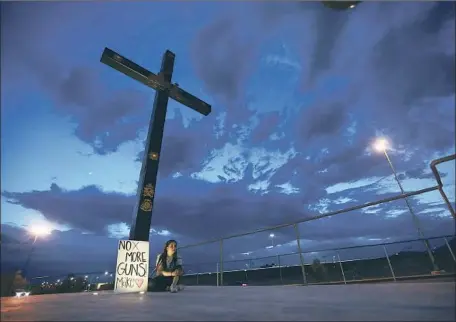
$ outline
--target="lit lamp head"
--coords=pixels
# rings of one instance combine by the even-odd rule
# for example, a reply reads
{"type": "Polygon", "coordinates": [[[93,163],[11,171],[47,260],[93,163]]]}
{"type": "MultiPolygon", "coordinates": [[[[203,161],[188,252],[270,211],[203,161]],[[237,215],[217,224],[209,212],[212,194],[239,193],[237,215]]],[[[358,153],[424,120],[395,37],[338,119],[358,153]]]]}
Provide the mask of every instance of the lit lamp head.
{"type": "Polygon", "coordinates": [[[274,238],[275,236],[272,232],[269,236],[270,238],[274,238]]]}
{"type": "Polygon", "coordinates": [[[51,234],[51,229],[49,226],[41,225],[34,225],[30,227],[29,227],[28,231],[35,239],[36,240],[37,238],[46,236],[51,234]]]}
{"type": "Polygon", "coordinates": [[[385,152],[389,147],[389,142],[384,138],[378,138],[374,143],[373,145],[374,149],[378,152],[385,152]]]}

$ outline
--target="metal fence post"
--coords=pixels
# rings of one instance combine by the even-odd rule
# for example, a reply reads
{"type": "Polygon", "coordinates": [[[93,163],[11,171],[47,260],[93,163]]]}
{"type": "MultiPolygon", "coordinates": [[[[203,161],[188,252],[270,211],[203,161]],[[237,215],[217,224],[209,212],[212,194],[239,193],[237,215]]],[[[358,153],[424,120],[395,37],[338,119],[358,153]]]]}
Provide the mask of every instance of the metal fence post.
{"type": "Polygon", "coordinates": [[[396,282],[396,277],[391,263],[388,255],[387,250],[385,245],[383,245],[384,252],[387,260],[388,262],[389,267],[394,281],[396,282]]]}
{"type": "Polygon", "coordinates": [[[220,242],[220,286],[223,286],[223,239],[221,239],[220,242]]]}
{"type": "Polygon", "coordinates": [[[345,275],[342,263],[341,262],[340,256],[338,251],[336,251],[336,252],[338,259],[342,275],[344,283],[345,284],[347,284],[345,275]]]}
{"type": "Polygon", "coordinates": [[[440,174],[436,166],[442,163],[454,160],[456,160],[456,154],[452,155],[433,160],[430,165],[430,167],[436,180],[438,185],[438,189],[448,208],[450,212],[454,219],[456,219],[456,215],[455,212],[443,189],[443,183],[441,179],[440,174]]]}
{"type": "Polygon", "coordinates": [[[199,285],[199,271],[196,276],[196,284],[199,285]]]}
{"type": "Polygon", "coordinates": [[[281,267],[280,255],[277,255],[278,259],[279,272],[281,284],[283,284],[283,279],[281,267]]]}
{"type": "Polygon", "coordinates": [[[456,219],[456,215],[454,210],[448,198],[443,190],[443,187],[439,185],[438,191],[439,191],[447,207],[450,212],[451,216],[452,214],[453,219],[456,219]]]}
{"type": "Polygon", "coordinates": [[[456,258],[455,255],[452,250],[450,246],[446,237],[444,237],[445,242],[448,249],[454,261],[456,262],[456,258]]]}
{"type": "Polygon", "coordinates": [[[302,252],[300,241],[300,236],[299,229],[297,225],[298,224],[295,224],[293,225],[296,233],[297,243],[299,254],[301,267],[303,282],[304,285],[307,285],[306,273],[305,270],[304,261],[303,257],[302,252]]]}

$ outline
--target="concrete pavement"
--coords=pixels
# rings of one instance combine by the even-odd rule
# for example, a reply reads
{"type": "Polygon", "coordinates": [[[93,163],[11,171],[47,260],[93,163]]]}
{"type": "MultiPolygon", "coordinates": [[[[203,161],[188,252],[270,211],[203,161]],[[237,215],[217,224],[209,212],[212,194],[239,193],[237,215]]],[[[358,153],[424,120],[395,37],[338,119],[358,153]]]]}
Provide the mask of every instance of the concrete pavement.
{"type": "Polygon", "coordinates": [[[377,321],[381,320],[396,321],[455,321],[455,283],[446,283],[394,283],[372,284],[301,286],[214,287],[194,286],[188,287],[181,293],[116,294],[108,291],[100,292],[96,295],[89,293],[63,294],[30,296],[25,298],[1,298],[1,321],[29,320],[38,321],[95,321],[230,321],[356,321],[377,321]]]}

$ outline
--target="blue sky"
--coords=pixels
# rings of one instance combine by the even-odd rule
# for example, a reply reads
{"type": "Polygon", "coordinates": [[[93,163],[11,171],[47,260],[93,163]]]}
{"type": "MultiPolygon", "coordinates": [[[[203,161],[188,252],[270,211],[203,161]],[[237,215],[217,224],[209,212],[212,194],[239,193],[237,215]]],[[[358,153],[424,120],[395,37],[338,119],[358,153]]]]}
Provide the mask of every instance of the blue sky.
{"type": "MultiPolygon", "coordinates": [[[[32,267],[35,273],[106,270],[113,265],[117,240],[128,235],[134,204],[143,146],[155,92],[98,62],[105,46],[157,73],[166,48],[177,54],[173,78],[181,87],[211,104],[214,112],[205,118],[173,101],[169,105],[151,233],[151,249],[155,253],[170,236],[188,244],[288,222],[390,196],[400,193],[384,157],[370,148],[376,137],[385,136],[391,141],[390,155],[407,192],[435,185],[429,170],[430,160],[455,153],[454,12],[451,3],[363,3],[353,11],[335,12],[317,3],[281,2],[130,2],[44,2],[2,3],[1,117],[1,215],[2,233],[23,242],[27,239],[27,227],[42,223],[54,227],[52,234],[39,241],[32,267]]],[[[310,250],[418,237],[404,201],[396,201],[381,206],[300,225],[303,248],[310,250]]],[[[271,248],[267,233],[231,240],[225,244],[225,258],[230,259],[294,252],[297,248],[292,228],[274,231],[276,247],[271,248]]],[[[438,193],[434,192],[410,200],[428,237],[454,234],[454,223],[438,193]]],[[[186,262],[217,262],[217,245],[185,251],[186,262]]],[[[439,166],[449,198],[454,202],[454,162],[439,166]]],[[[16,253],[2,257],[2,262],[20,266],[28,246],[2,245],[16,253]]]]}

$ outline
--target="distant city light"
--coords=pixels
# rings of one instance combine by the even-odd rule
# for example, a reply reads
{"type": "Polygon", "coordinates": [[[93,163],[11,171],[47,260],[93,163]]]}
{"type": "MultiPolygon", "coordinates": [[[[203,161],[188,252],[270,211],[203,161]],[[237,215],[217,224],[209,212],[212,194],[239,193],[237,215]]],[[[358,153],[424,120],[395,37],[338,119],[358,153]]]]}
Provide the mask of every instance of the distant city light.
{"type": "Polygon", "coordinates": [[[107,271],[103,274],[108,275],[108,272],[107,271]]]}
{"type": "Polygon", "coordinates": [[[349,8],[351,9],[355,8],[355,5],[350,5],[349,8]]]}

